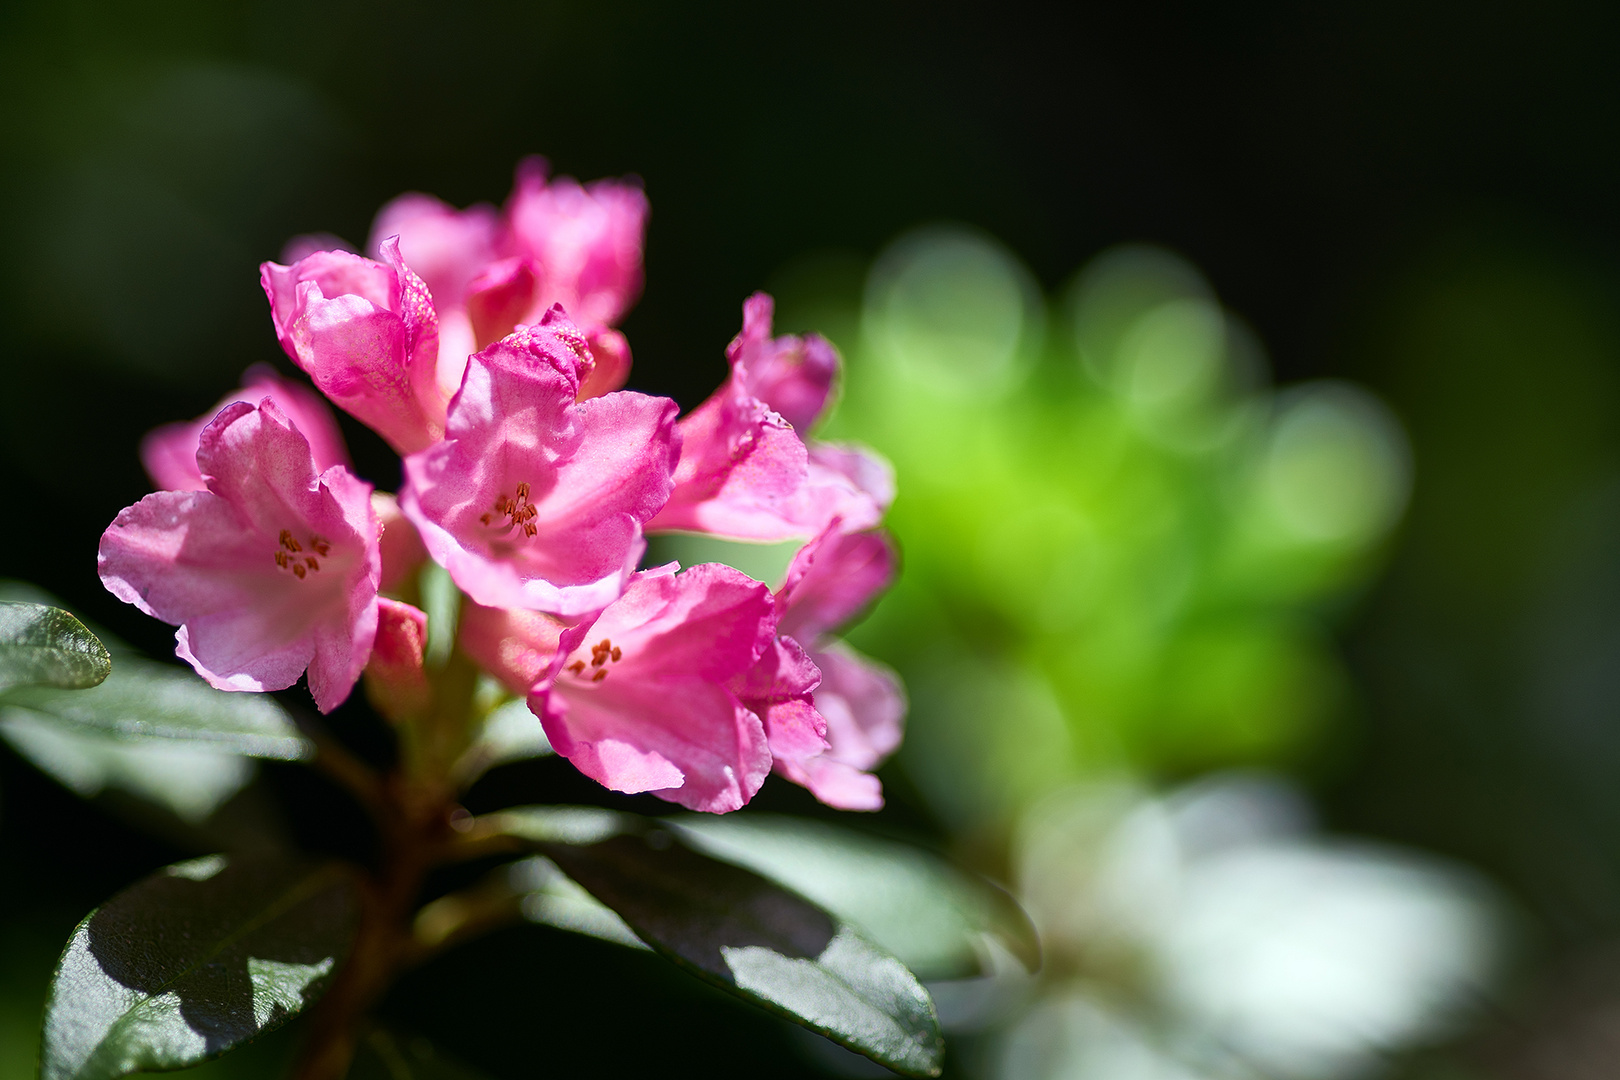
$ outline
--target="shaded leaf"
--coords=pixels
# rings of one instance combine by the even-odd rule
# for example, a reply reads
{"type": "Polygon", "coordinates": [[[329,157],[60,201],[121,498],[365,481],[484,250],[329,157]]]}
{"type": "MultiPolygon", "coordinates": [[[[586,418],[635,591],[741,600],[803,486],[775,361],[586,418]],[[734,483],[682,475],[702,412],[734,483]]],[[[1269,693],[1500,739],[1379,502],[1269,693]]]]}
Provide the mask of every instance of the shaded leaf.
{"type": "Polygon", "coordinates": [[[271,695],[215,690],[188,669],[141,659],[121,657],[116,672],[93,689],[71,693],[42,687],[15,688],[0,695],[0,704],[22,707],[67,727],[119,740],[165,739],[191,742],[205,748],[256,757],[286,760],[306,759],[313,750],[271,695]]]}
{"type": "Polygon", "coordinates": [[[583,844],[542,840],[538,845],[562,870],[620,916],[641,940],[696,973],[730,991],[784,1015],[896,1071],[913,1076],[935,1076],[940,1072],[943,1046],[932,1002],[926,990],[899,960],[799,896],[746,869],[711,858],[687,846],[668,830],[652,827],[583,844]]]}
{"type": "Polygon", "coordinates": [[[930,851],[823,822],[770,814],[753,813],[727,816],[691,815],[680,818],[676,827],[700,851],[753,870],[802,895],[855,926],[898,957],[921,978],[954,978],[984,973],[993,967],[986,940],[992,938],[1033,972],[1040,964],[1040,943],[1030,919],[1007,893],[958,869],[930,851]]]}
{"type": "Polygon", "coordinates": [[[255,768],[252,761],[236,754],[212,749],[208,744],[166,739],[129,740],[63,724],[53,717],[17,707],[0,707],[0,735],[22,756],[80,796],[91,798],[110,786],[166,808],[183,820],[197,825],[251,780],[255,768]]]}
{"type": "Polygon", "coordinates": [[[347,1080],[486,1080],[485,1076],[443,1053],[421,1036],[401,1034],[380,1028],[372,1031],[360,1042],[355,1059],[347,1080]]]}
{"type": "Polygon", "coordinates": [[[206,1060],[282,1023],[315,1000],[345,953],[352,936],[357,906],[353,877],[337,864],[296,863],[278,859],[211,856],[168,867],[114,897],[80,923],[60,960],[46,1006],[40,1073],[42,1080],[108,1080],[137,1072],[182,1068],[206,1060]]]}
{"type": "Polygon", "coordinates": [[[554,862],[540,855],[512,864],[508,871],[510,885],[522,896],[521,911],[530,921],[638,949],[648,949],[616,912],[599,901],[565,874],[554,862]]]}
{"type": "Polygon", "coordinates": [[[102,683],[111,670],[111,658],[102,643],[74,616],[58,608],[32,603],[0,601],[0,688],[19,686],[43,686],[70,690],[90,688],[102,683]]]}

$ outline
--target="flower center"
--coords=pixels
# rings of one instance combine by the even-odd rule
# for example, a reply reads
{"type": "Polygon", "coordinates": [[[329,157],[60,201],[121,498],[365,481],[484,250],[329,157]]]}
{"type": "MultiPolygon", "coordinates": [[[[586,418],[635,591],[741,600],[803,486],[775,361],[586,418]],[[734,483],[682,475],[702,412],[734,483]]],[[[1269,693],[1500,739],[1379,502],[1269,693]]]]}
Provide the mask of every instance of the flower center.
{"type": "Polygon", "coordinates": [[[591,648],[592,657],[589,666],[590,672],[587,676],[587,663],[582,659],[577,660],[567,666],[566,670],[582,680],[588,679],[592,683],[600,682],[608,676],[607,664],[611,662],[615,663],[622,659],[622,649],[613,645],[610,639],[605,638],[591,648]]]}
{"type": "Polygon", "coordinates": [[[538,532],[533,520],[538,514],[537,508],[529,501],[530,486],[526,481],[517,485],[515,498],[506,496],[503,492],[495,501],[493,511],[484,513],[479,520],[484,526],[496,528],[504,534],[520,527],[525,537],[533,538],[538,532]]]}
{"type": "Polygon", "coordinates": [[[318,536],[311,536],[308,547],[313,553],[306,553],[305,546],[298,541],[290,530],[283,529],[279,537],[279,545],[274,554],[275,565],[302,580],[310,573],[320,571],[319,557],[327,557],[330,552],[329,542],[318,536]]]}

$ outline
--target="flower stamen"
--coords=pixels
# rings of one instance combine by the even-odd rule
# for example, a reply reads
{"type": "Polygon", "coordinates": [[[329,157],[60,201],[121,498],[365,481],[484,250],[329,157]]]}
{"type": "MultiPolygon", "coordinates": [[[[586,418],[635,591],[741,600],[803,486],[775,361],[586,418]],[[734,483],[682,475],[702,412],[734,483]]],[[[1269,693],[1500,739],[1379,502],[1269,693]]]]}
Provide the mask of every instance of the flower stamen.
{"type": "MultiPolygon", "coordinates": [[[[608,663],[622,660],[623,654],[622,649],[613,645],[610,639],[605,638],[591,647],[591,658],[589,662],[589,682],[601,682],[608,675],[608,663]]],[[[578,659],[567,665],[566,670],[583,679],[587,672],[587,661],[578,659]]]]}
{"type": "Polygon", "coordinates": [[[508,497],[503,493],[495,499],[493,512],[485,512],[479,519],[482,525],[499,528],[502,533],[509,532],[515,528],[521,528],[526,538],[532,538],[537,535],[537,527],[532,520],[538,516],[538,509],[529,501],[530,485],[526,482],[517,484],[515,497],[508,497]],[[506,518],[504,525],[499,524],[499,518],[506,518]]]}
{"type": "MultiPolygon", "coordinates": [[[[279,569],[286,570],[302,581],[310,572],[320,571],[321,567],[316,555],[302,554],[305,548],[289,529],[280,531],[277,548],[274,554],[274,560],[279,569]]],[[[322,558],[330,554],[330,543],[319,536],[310,537],[309,546],[322,558]]]]}

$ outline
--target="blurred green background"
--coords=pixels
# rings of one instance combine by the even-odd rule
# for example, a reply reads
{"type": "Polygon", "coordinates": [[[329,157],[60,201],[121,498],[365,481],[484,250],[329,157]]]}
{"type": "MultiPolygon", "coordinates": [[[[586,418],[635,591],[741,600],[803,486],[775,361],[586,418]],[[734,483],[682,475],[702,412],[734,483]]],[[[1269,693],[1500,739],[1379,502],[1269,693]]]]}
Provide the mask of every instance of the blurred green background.
{"type": "MultiPolygon", "coordinates": [[[[536,151],[578,178],[639,173],[652,201],[645,297],[626,322],[638,388],[696,404],[717,382],[748,291],[776,289],[783,329],[827,332],[850,360],[845,399],[827,434],[866,440],[897,461],[902,495],[893,513],[909,572],[853,640],[906,674],[914,705],[906,749],[883,771],[891,806],[864,825],[939,846],[1013,883],[1033,807],[1075,781],[1129,781],[1162,791],[1224,767],[1266,768],[1304,786],[1327,830],[1416,847],[1478,869],[1513,914],[1513,959],[1452,1041],[1384,1063],[1404,1076],[1609,1077],[1620,984],[1620,203],[1620,14],[1598,4],[1114,5],[819,4],[103,4],[23,2],[0,9],[0,459],[5,476],[0,576],[31,580],[155,656],[170,653],[170,631],[106,596],[93,572],[99,531],[146,488],[134,446],[155,423],[199,414],[256,361],[281,362],[254,271],[294,233],[325,230],[359,243],[383,200],[415,188],[460,204],[503,199],[517,158],[536,151]]],[[[529,927],[467,949],[402,984],[386,1013],[495,1077],[569,1073],[817,1074],[843,1068],[774,1023],[636,955],[529,927]]],[[[132,879],[203,842],[168,822],[160,840],[130,825],[116,794],[83,803],[0,749],[0,1076],[26,1075],[49,960],[81,914],[132,879]]],[[[305,843],[363,852],[340,797],[292,769],[266,766],[263,798],[305,843]]],[[[480,798],[602,799],[554,761],[491,775],[480,798]]],[[[398,480],[382,443],[344,420],[360,471],[386,488],[398,480]]],[[[819,813],[803,793],[772,781],[759,800],[767,809],[819,813]]],[[[250,1061],[206,1067],[238,1075],[275,1068],[276,1043],[250,1061]]],[[[369,717],[347,714],[363,744],[369,717]]]]}

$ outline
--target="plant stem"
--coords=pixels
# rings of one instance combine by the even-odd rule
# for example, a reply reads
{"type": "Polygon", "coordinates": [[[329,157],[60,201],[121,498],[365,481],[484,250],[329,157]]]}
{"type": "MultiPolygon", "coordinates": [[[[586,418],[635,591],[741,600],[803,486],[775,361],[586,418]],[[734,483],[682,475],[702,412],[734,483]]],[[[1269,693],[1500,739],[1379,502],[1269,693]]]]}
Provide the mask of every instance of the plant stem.
{"type": "MultiPolygon", "coordinates": [[[[382,837],[381,863],[363,884],[360,918],[353,944],[330,989],[312,1012],[304,1049],[295,1073],[298,1080],[343,1080],[349,1069],[369,1013],[402,969],[428,954],[414,938],[414,912],[427,872],[438,864],[460,857],[458,838],[450,825],[455,793],[448,777],[471,737],[473,700],[479,669],[457,651],[429,675],[431,694],[426,704],[408,699],[408,713],[390,716],[401,739],[401,760],[396,770],[380,778],[317,728],[310,731],[317,744],[317,763],[357,795],[374,819],[382,837]]],[[[386,704],[388,695],[378,695],[373,704],[386,704]]],[[[476,925],[495,925],[495,921],[475,920],[476,925]]]]}
{"type": "Polygon", "coordinates": [[[334,982],[312,1014],[303,1052],[294,1074],[299,1080],[342,1080],[349,1070],[366,1016],[416,949],[411,929],[414,910],[428,866],[427,854],[442,848],[448,815],[446,805],[422,805],[420,791],[413,790],[397,775],[383,786],[385,816],[378,821],[385,831],[382,867],[363,884],[360,918],[352,947],[334,982]]]}

